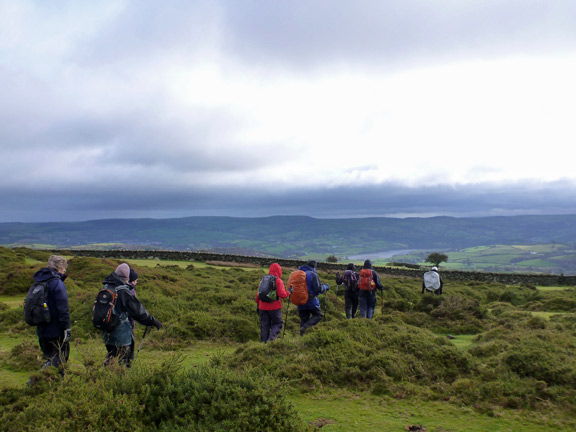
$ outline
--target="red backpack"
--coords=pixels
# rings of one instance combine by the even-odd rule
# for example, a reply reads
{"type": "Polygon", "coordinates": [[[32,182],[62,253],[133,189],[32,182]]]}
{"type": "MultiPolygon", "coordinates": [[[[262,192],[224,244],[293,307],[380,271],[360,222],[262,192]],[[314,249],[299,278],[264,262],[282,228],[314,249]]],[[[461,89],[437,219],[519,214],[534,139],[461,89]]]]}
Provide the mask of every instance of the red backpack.
{"type": "Polygon", "coordinates": [[[371,269],[362,269],[360,272],[360,278],[358,284],[359,289],[365,291],[370,290],[374,290],[375,288],[375,284],[373,278],[373,274],[371,269]]]}

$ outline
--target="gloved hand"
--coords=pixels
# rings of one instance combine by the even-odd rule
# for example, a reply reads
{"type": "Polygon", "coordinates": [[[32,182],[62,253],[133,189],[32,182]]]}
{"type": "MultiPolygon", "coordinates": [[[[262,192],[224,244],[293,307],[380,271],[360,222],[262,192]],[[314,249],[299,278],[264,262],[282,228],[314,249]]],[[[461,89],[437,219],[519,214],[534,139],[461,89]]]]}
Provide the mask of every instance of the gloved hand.
{"type": "Polygon", "coordinates": [[[64,332],[64,337],[63,342],[69,342],[71,339],[71,329],[66,329],[64,332]]]}
{"type": "Polygon", "coordinates": [[[323,284],[322,286],[324,290],[325,291],[329,291],[330,288],[328,284],[323,284]]]}
{"type": "Polygon", "coordinates": [[[162,323],[157,319],[155,319],[154,325],[159,331],[162,327],[162,323]]]}
{"type": "Polygon", "coordinates": [[[289,291],[290,294],[292,294],[294,290],[292,286],[290,286],[289,291]]]}

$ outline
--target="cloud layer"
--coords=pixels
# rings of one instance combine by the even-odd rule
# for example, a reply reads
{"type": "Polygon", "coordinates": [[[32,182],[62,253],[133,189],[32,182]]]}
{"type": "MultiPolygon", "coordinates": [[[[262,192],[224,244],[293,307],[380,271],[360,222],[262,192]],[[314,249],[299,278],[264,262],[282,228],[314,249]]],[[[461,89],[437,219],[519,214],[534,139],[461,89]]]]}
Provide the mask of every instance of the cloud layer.
{"type": "Polygon", "coordinates": [[[0,172],[4,173],[0,188],[0,221],[85,220],[106,217],[163,217],[205,214],[264,216],[275,214],[307,214],[320,217],[430,214],[471,215],[573,212],[576,173],[567,154],[575,143],[576,57],[576,5],[571,1],[437,1],[413,0],[350,2],[316,0],[307,2],[139,1],[106,1],[93,4],[68,1],[43,2],[7,0],[0,3],[0,172]],[[354,198],[355,206],[339,204],[346,195],[354,198]]]}

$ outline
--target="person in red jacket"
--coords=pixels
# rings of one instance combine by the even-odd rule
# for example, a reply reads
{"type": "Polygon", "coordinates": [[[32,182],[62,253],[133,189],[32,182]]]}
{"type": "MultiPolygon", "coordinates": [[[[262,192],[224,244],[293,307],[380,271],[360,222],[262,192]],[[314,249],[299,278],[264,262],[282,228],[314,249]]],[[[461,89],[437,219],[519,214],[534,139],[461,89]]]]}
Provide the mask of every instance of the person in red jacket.
{"type": "Polygon", "coordinates": [[[275,280],[276,292],[278,300],[267,302],[259,299],[258,292],[256,296],[256,301],[258,305],[258,312],[260,320],[261,330],[261,342],[265,343],[276,339],[280,332],[283,326],[282,315],[282,299],[289,297],[289,293],[285,288],[284,283],[281,278],[282,274],[282,269],[280,265],[276,263],[270,264],[269,275],[274,276],[275,280]]]}

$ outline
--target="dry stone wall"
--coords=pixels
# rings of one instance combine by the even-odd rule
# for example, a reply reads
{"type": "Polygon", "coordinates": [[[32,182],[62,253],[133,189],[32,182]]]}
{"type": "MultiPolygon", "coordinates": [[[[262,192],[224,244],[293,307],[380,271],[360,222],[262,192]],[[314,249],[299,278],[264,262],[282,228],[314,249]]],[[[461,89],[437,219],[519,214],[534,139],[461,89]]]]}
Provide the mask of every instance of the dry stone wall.
{"type": "MultiPolygon", "coordinates": [[[[127,259],[149,259],[204,262],[209,261],[215,261],[235,263],[247,263],[266,267],[275,262],[284,267],[297,267],[304,264],[306,261],[264,257],[259,257],[203,252],[173,251],[148,251],[126,250],[58,250],[52,252],[60,254],[104,258],[127,259]]],[[[576,286],[576,276],[571,276],[544,274],[496,273],[467,271],[441,270],[441,275],[445,281],[457,281],[466,282],[473,281],[502,283],[510,285],[515,284],[522,284],[546,286],[576,286]]],[[[414,269],[395,267],[383,267],[375,266],[374,269],[381,275],[412,277],[421,277],[426,268],[414,269]]],[[[331,263],[320,262],[317,267],[322,270],[344,271],[347,263],[331,263]]]]}

